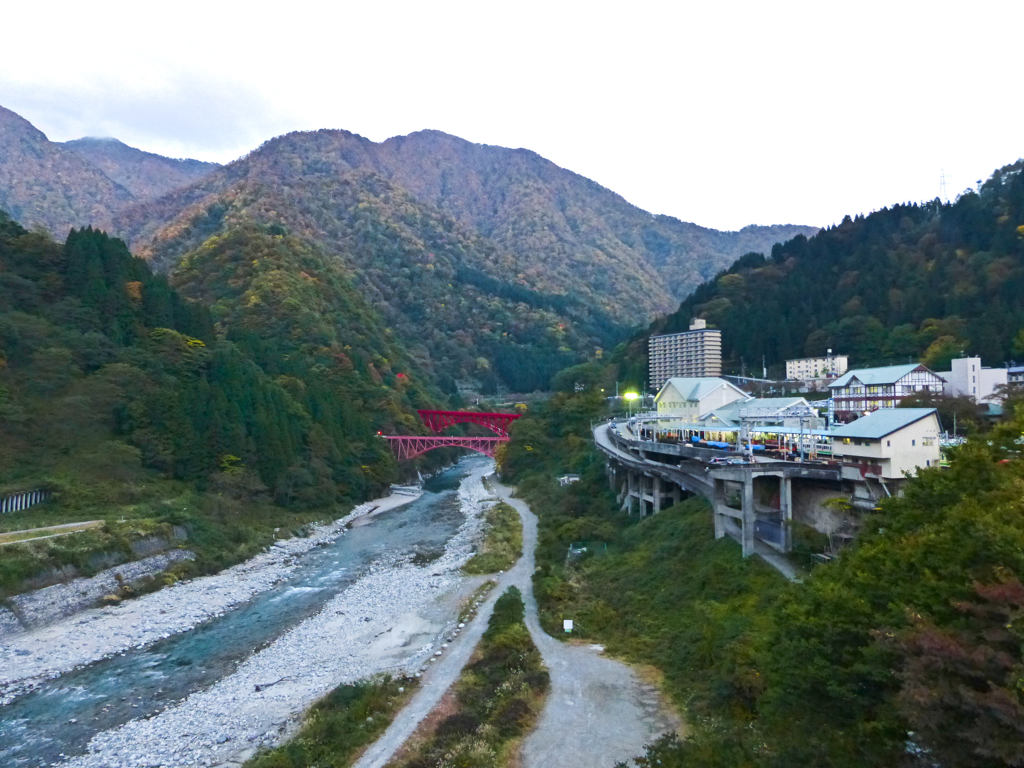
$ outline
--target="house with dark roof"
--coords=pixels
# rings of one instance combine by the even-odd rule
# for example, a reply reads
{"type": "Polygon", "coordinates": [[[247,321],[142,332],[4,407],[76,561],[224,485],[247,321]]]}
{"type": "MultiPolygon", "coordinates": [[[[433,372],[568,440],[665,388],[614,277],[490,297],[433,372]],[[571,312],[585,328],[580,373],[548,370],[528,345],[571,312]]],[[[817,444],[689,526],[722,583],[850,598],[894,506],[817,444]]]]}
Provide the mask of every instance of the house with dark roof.
{"type": "Polygon", "coordinates": [[[940,459],[940,427],[936,408],[882,408],[874,411],[850,423],[834,428],[831,432],[833,457],[842,463],[842,479],[849,480],[879,479],[886,481],[899,481],[921,469],[937,465],[940,459]]]}
{"type": "Polygon", "coordinates": [[[908,396],[920,393],[933,393],[939,395],[943,392],[944,380],[925,366],[917,363],[900,365],[850,370],[829,385],[830,394],[829,407],[830,423],[847,423],[867,413],[883,408],[896,408],[908,396]]]}

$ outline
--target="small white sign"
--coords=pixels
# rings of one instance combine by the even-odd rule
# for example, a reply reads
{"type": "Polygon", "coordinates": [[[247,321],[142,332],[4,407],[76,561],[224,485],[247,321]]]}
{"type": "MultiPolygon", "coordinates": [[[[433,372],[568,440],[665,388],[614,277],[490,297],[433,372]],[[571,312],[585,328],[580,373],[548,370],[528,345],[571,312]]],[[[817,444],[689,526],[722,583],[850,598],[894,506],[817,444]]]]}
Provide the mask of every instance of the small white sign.
{"type": "Polygon", "coordinates": [[[563,622],[563,628],[566,633],[571,633],[573,629],[573,620],[569,619],[565,619],[563,622]]]}

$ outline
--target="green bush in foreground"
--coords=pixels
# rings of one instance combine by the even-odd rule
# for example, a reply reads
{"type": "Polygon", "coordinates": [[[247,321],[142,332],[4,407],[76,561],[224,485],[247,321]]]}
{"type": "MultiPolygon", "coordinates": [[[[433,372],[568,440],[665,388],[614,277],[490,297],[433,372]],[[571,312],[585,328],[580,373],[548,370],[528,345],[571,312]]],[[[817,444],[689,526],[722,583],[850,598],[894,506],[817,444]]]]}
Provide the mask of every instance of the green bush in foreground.
{"type": "Polygon", "coordinates": [[[549,686],[548,672],[543,668],[540,653],[533,644],[524,622],[524,608],[519,590],[511,586],[496,602],[493,615],[470,664],[464,670],[454,689],[456,697],[454,712],[440,722],[412,754],[396,764],[400,768],[438,768],[442,766],[471,766],[475,768],[496,768],[515,764],[519,744],[536,722],[549,686]]]}
{"type": "Polygon", "coordinates": [[[487,574],[510,568],[522,554],[522,526],[518,513],[507,504],[500,502],[485,512],[486,535],[480,552],[474,555],[462,568],[466,574],[487,574]]]}
{"type": "Polygon", "coordinates": [[[325,768],[342,768],[349,765],[359,750],[373,742],[387,727],[395,714],[408,698],[414,681],[384,677],[337,688],[314,706],[308,714],[305,725],[291,741],[267,752],[262,753],[246,763],[247,768],[305,768],[310,765],[325,768]]]}

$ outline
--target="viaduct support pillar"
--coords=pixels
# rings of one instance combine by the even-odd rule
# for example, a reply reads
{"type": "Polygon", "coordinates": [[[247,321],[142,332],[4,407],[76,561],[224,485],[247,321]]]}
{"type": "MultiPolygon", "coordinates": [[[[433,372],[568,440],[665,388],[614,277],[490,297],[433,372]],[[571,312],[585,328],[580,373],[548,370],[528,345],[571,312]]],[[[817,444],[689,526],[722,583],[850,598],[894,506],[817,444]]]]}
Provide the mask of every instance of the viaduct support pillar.
{"type": "Polygon", "coordinates": [[[742,519],[741,523],[742,531],[742,555],[745,559],[754,553],[755,514],[753,492],[753,479],[752,474],[748,472],[744,478],[742,496],[742,519]]]}
{"type": "Polygon", "coordinates": [[[725,482],[719,479],[713,479],[713,500],[712,505],[713,509],[714,531],[715,540],[723,538],[726,534],[722,509],[725,505],[725,482]]]}
{"type": "Polygon", "coordinates": [[[792,482],[792,477],[783,476],[780,485],[780,503],[782,514],[782,544],[784,552],[792,552],[792,546],[793,493],[792,482]]]}

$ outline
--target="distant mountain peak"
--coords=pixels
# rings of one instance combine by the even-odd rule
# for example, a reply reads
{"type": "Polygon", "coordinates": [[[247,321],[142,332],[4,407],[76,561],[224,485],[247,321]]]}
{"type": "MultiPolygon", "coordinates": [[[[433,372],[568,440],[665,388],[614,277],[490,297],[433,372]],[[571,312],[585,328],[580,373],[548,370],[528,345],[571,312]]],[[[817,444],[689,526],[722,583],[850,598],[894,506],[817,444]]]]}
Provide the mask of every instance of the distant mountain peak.
{"type": "Polygon", "coordinates": [[[12,134],[16,132],[21,135],[26,136],[39,141],[48,141],[46,135],[27,120],[13,111],[0,106],[0,146],[3,142],[4,136],[12,134]]]}
{"type": "Polygon", "coordinates": [[[0,108],[0,207],[24,223],[41,225],[58,237],[63,237],[70,228],[93,225],[109,229],[114,215],[130,204],[158,197],[176,188],[188,185],[217,168],[216,164],[190,160],[177,160],[136,149],[113,137],[88,137],[67,142],[53,142],[27,120],[11,110],[0,108]]]}

